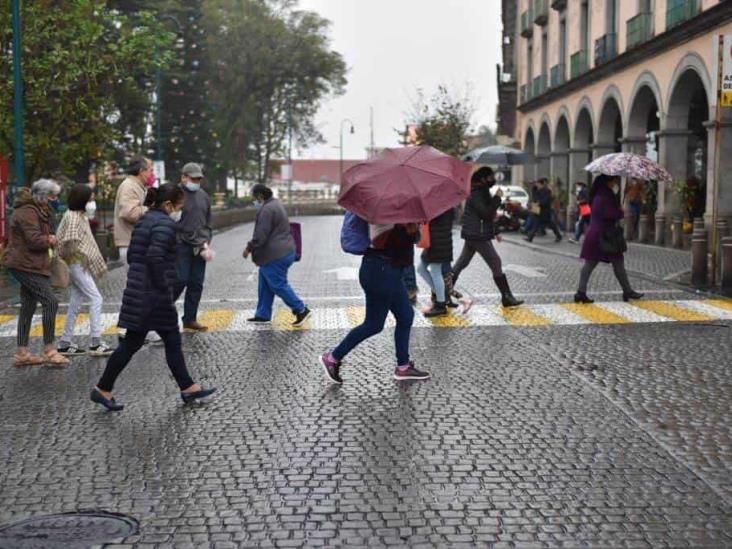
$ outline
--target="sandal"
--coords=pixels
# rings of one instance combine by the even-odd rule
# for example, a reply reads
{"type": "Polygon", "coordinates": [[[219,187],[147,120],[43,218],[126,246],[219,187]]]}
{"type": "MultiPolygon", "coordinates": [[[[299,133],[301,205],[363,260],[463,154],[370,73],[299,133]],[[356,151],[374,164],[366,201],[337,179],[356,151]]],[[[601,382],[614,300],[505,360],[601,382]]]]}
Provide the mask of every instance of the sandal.
{"type": "Polygon", "coordinates": [[[53,366],[64,366],[70,363],[69,359],[63,356],[56,351],[52,351],[51,353],[44,354],[43,357],[44,363],[53,366]]]}
{"type": "Polygon", "coordinates": [[[14,354],[14,360],[13,364],[15,367],[30,366],[35,366],[44,364],[45,360],[41,357],[28,353],[24,355],[14,354]]]}

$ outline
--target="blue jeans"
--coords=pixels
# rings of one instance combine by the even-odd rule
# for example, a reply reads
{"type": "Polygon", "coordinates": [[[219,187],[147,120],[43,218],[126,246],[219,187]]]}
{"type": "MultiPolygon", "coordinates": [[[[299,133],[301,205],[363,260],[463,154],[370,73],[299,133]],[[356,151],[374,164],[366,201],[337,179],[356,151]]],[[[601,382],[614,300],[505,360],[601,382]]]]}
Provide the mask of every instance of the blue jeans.
{"type": "Polygon", "coordinates": [[[185,288],[186,291],[184,305],[183,323],[188,324],[196,321],[199,306],[203,290],[203,283],[205,278],[206,262],[200,255],[194,255],[194,246],[184,243],[179,243],[177,246],[176,266],[179,283],[174,292],[174,301],[178,299],[185,288]]]}
{"type": "Polygon", "coordinates": [[[275,295],[281,298],[294,313],[302,312],[306,307],[302,300],[297,296],[289,284],[287,277],[288,271],[295,259],[295,253],[292,252],[280,259],[268,263],[259,267],[258,292],[258,302],[255,317],[270,320],[272,315],[272,307],[275,295]]]}
{"type": "Polygon", "coordinates": [[[403,283],[407,290],[408,291],[417,291],[418,289],[416,278],[416,271],[414,265],[410,265],[402,269],[402,275],[403,283]]]}
{"type": "Polygon", "coordinates": [[[589,223],[589,216],[579,217],[575,225],[574,241],[579,241],[584,231],[584,229],[589,223]]]}
{"type": "Polygon", "coordinates": [[[445,285],[443,275],[443,263],[427,263],[421,260],[418,269],[420,275],[428,284],[431,290],[435,294],[435,298],[438,303],[443,303],[446,301],[445,296],[445,285]]]}
{"type": "Polygon", "coordinates": [[[366,314],[364,322],[352,330],[332,352],[333,357],[340,361],[354,348],[362,342],[382,331],[389,311],[393,313],[396,319],[395,341],[397,361],[397,365],[406,365],[409,361],[409,339],[414,316],[414,312],[408,298],[402,276],[403,269],[391,265],[388,261],[376,256],[365,256],[362,261],[359,276],[360,283],[365,293],[366,303],[366,314]]]}

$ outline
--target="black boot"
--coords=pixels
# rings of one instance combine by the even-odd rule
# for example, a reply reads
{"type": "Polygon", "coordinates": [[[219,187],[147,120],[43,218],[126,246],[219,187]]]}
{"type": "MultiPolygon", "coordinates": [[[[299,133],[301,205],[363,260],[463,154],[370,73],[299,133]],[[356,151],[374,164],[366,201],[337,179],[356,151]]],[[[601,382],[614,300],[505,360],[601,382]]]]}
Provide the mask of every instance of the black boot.
{"type": "Polygon", "coordinates": [[[521,305],[525,301],[516,299],[512,294],[505,274],[498,277],[494,277],[494,280],[500,291],[502,296],[502,307],[515,307],[521,305]]]}
{"type": "Polygon", "coordinates": [[[631,300],[637,300],[641,299],[644,295],[645,294],[641,293],[631,290],[629,291],[623,292],[623,299],[626,303],[627,302],[631,300]]]}
{"type": "Polygon", "coordinates": [[[446,306],[449,308],[458,308],[460,305],[451,299],[454,295],[453,274],[449,272],[443,276],[445,286],[446,306]]]}
{"type": "Polygon", "coordinates": [[[429,318],[448,315],[446,304],[443,302],[435,302],[432,306],[432,308],[424,313],[425,318],[429,318]]]}
{"type": "Polygon", "coordinates": [[[594,300],[590,299],[585,292],[580,292],[578,291],[574,296],[574,303],[590,304],[594,303],[594,300]]]}

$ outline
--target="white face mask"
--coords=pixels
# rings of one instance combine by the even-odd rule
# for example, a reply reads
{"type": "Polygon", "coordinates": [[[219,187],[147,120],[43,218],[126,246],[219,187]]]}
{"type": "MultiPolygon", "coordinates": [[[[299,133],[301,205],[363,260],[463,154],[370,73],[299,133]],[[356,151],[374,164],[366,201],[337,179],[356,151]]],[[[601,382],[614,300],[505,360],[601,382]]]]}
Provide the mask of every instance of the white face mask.
{"type": "Polygon", "coordinates": [[[170,217],[173,221],[178,222],[181,220],[182,214],[182,210],[177,210],[169,214],[170,217]]]}
{"type": "Polygon", "coordinates": [[[618,194],[620,191],[620,187],[618,185],[614,185],[612,188],[614,194],[618,194]]]}
{"type": "Polygon", "coordinates": [[[189,191],[194,192],[198,191],[201,187],[201,183],[187,182],[184,185],[189,191]]]}
{"type": "Polygon", "coordinates": [[[88,219],[92,219],[95,217],[95,213],[97,208],[96,202],[94,201],[90,201],[86,204],[85,209],[86,216],[88,219]]]}

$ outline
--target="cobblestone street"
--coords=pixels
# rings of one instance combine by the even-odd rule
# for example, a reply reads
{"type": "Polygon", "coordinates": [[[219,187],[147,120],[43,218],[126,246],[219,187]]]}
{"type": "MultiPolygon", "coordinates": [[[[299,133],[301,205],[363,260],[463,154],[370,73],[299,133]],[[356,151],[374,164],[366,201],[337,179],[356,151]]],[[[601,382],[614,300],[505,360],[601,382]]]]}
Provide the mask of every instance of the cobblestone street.
{"type": "MultiPolygon", "coordinates": [[[[292,329],[290,312],[280,309],[272,326],[251,328],[244,321],[256,303],[256,268],[240,257],[253,225],[239,226],[213,238],[217,255],[207,274],[200,319],[213,327],[208,334],[184,334],[184,351],[195,378],[220,389],[214,400],[197,406],[183,406],[159,346],[147,346],[134,359],[114,389],[126,407],[120,414],[104,413],[87,399],[104,366],[104,359],[76,358],[67,369],[12,369],[16,310],[0,314],[0,343],[5,364],[0,374],[0,524],[36,515],[92,509],[123,513],[140,521],[140,532],[107,547],[298,547],[302,546],[405,547],[732,547],[732,302],[697,295],[666,281],[685,269],[682,253],[632,246],[627,259],[633,285],[647,299],[626,305],[609,266],[598,267],[588,291],[598,304],[579,308],[571,303],[579,273],[578,248],[540,238],[530,248],[517,239],[497,245],[513,290],[528,305],[510,313],[503,311],[488,268],[477,257],[459,280],[461,288],[476,300],[470,313],[432,322],[418,316],[412,336],[412,357],[433,379],[411,383],[393,381],[393,335],[389,329],[356,349],[343,364],[343,387],[326,383],[317,356],[334,345],[363,315],[362,293],[357,281],[358,258],[339,251],[340,217],[302,218],[305,256],[290,272],[291,282],[315,313],[303,328],[292,329]]],[[[108,343],[112,344],[126,269],[113,269],[103,284],[108,343]]],[[[89,320],[81,317],[76,330],[84,335],[89,320]]],[[[455,255],[463,246],[456,233],[455,255]]]]}

